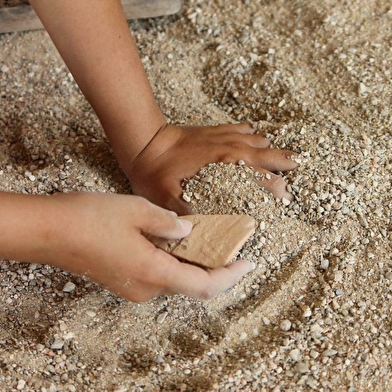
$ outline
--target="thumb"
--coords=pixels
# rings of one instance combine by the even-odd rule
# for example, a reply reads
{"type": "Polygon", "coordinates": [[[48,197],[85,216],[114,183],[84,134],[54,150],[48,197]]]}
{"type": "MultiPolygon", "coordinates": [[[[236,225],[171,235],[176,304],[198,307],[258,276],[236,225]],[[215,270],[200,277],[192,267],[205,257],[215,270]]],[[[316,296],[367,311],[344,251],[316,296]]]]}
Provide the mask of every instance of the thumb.
{"type": "Polygon", "coordinates": [[[165,209],[148,202],[148,206],[144,212],[144,216],[142,216],[142,221],[140,228],[145,234],[167,239],[177,239],[185,237],[192,231],[192,224],[190,221],[178,218],[177,213],[165,209]]]}

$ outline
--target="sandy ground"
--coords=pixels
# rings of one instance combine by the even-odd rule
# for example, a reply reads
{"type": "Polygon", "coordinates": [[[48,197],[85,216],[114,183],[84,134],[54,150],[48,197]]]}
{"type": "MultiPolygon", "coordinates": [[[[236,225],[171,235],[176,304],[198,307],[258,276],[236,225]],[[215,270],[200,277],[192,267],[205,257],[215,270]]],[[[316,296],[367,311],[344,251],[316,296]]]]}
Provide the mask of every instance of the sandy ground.
{"type": "MultiPolygon", "coordinates": [[[[202,302],[179,296],[158,298],[145,304],[134,304],[121,300],[93,284],[54,268],[3,261],[0,268],[0,390],[46,391],[214,391],[392,391],[391,292],[392,288],[391,213],[392,122],[391,118],[392,10],[389,0],[349,1],[209,1],[189,0],[180,16],[131,23],[141,56],[162,109],[173,123],[210,124],[250,120],[278,146],[301,152],[301,167],[287,176],[296,199],[288,208],[255,185],[252,169],[238,165],[211,165],[183,186],[196,210],[203,213],[246,213],[257,219],[257,231],[240,253],[258,263],[256,269],[232,289],[212,301],[202,302]]],[[[59,191],[81,190],[130,193],[129,187],[112,154],[98,122],[76,86],[45,32],[0,35],[0,190],[47,194],[59,191]]]]}

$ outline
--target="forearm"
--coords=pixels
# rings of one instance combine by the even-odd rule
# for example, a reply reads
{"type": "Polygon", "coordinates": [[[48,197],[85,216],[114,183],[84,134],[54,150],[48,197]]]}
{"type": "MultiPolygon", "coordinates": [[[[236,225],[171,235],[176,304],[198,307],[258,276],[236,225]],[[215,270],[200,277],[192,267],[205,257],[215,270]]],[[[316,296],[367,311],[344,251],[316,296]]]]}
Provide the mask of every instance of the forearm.
{"type": "Polygon", "coordinates": [[[158,130],[166,121],[155,101],[119,0],[85,0],[81,1],[59,0],[32,0],[30,1],[82,91],[98,116],[105,131],[108,136],[120,164],[126,170],[127,163],[135,157],[148,143],[158,130]]]}
{"type": "Polygon", "coordinates": [[[41,262],[45,262],[48,256],[51,240],[56,223],[56,216],[51,210],[50,196],[36,196],[6,193],[0,191],[0,259],[9,259],[21,261],[41,262]]]}

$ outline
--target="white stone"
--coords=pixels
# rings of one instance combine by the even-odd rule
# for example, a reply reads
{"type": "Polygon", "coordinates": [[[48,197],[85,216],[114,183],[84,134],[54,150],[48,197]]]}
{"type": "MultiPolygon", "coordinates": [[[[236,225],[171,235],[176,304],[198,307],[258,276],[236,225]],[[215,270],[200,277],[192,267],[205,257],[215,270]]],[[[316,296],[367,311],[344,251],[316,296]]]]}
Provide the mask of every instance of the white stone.
{"type": "Polygon", "coordinates": [[[65,292],[72,292],[76,287],[76,286],[73,282],[69,281],[64,285],[64,286],[62,291],[65,292]]]}
{"type": "Polygon", "coordinates": [[[25,380],[21,379],[19,379],[18,382],[16,389],[19,390],[23,390],[25,386],[26,383],[25,380]]]}
{"type": "Polygon", "coordinates": [[[303,317],[307,318],[311,316],[312,314],[312,312],[310,308],[308,307],[304,310],[303,315],[303,317]]]}
{"type": "Polygon", "coordinates": [[[280,329],[283,331],[289,331],[291,329],[291,325],[292,325],[290,320],[286,319],[282,321],[280,325],[280,329]]]}
{"type": "Polygon", "coordinates": [[[51,346],[51,349],[56,350],[58,350],[62,349],[64,345],[64,341],[59,337],[55,337],[55,339],[51,346]]]}
{"type": "Polygon", "coordinates": [[[294,349],[290,351],[289,355],[291,358],[292,359],[297,362],[300,361],[302,356],[300,350],[298,349],[294,349]]]}

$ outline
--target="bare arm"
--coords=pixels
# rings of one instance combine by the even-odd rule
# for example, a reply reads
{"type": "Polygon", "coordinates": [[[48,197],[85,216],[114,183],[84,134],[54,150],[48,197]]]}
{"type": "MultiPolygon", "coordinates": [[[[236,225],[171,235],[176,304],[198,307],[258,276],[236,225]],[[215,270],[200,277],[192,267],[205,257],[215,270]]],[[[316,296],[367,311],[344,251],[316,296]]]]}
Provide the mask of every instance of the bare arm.
{"type": "Polygon", "coordinates": [[[129,164],[166,122],[165,118],[156,103],[119,0],[85,0],[81,1],[65,0],[30,0],[31,3],[82,91],[98,116],[122,167],[126,170],[129,164]]]}
{"type": "Polygon", "coordinates": [[[173,213],[156,206],[144,199],[136,196],[90,193],[73,193],[44,196],[19,195],[0,192],[0,258],[53,265],[82,276],[88,277],[117,294],[132,301],[144,301],[159,295],[165,295],[179,293],[202,299],[209,298],[230,287],[253,267],[248,261],[239,261],[232,263],[229,267],[206,271],[200,268],[180,262],[169,254],[157,248],[145,238],[145,234],[167,238],[181,238],[189,234],[191,227],[190,222],[178,219],[173,213]]]}
{"type": "Polygon", "coordinates": [[[38,258],[43,258],[45,251],[45,238],[47,235],[46,228],[50,227],[52,224],[48,218],[52,215],[46,207],[46,196],[36,196],[12,194],[0,191],[0,258],[4,258],[25,261],[29,260],[33,262],[33,255],[38,258]]]}

